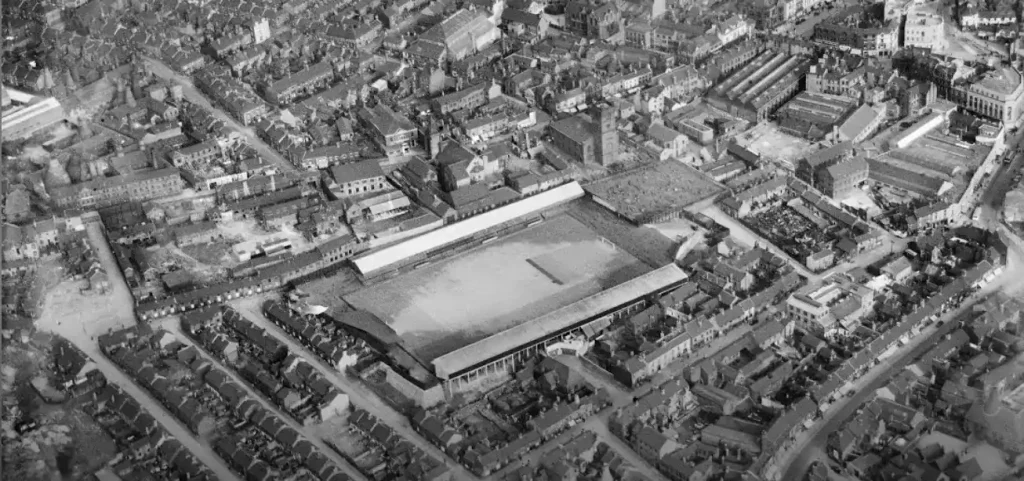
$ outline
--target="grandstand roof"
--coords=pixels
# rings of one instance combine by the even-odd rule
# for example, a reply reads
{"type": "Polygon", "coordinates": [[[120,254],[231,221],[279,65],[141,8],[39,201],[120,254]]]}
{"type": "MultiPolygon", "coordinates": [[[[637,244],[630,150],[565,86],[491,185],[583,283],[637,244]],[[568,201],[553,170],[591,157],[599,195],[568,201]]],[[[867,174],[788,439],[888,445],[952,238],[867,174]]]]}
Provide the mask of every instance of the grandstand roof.
{"type": "Polygon", "coordinates": [[[427,233],[420,236],[382,249],[358,258],[353,261],[359,272],[366,276],[401,262],[411,257],[422,254],[512,220],[535,213],[557,204],[584,196],[584,192],[578,183],[573,182],[533,196],[427,233]]]}
{"type": "Polygon", "coordinates": [[[571,327],[581,322],[602,314],[621,305],[686,279],[687,275],[676,264],[670,264],[646,274],[593,295],[547,314],[498,333],[435,359],[433,363],[436,375],[443,379],[449,379],[466,370],[516,349],[541,340],[571,327]]]}

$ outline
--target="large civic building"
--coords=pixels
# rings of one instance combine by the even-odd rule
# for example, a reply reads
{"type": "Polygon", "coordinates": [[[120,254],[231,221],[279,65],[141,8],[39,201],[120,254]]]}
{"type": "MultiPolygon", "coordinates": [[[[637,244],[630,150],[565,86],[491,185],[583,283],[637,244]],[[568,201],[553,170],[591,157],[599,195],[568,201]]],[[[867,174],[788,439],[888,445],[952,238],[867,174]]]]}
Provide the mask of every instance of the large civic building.
{"type": "Polygon", "coordinates": [[[500,32],[493,22],[483,13],[469,10],[460,10],[448,18],[423,33],[414,44],[431,44],[445,51],[449,59],[460,60],[485,48],[495,41],[500,37],[500,32]]]}
{"type": "Polygon", "coordinates": [[[687,279],[687,275],[674,263],[588,297],[545,315],[523,323],[437,358],[432,363],[436,374],[443,382],[446,396],[478,389],[506,379],[526,361],[549,347],[570,339],[590,339],[613,322],[628,317],[645,309],[662,294],[680,285],[687,279]]]}
{"type": "Polygon", "coordinates": [[[617,119],[617,110],[606,103],[598,103],[589,108],[590,120],[575,116],[567,117],[551,124],[549,128],[553,144],[564,152],[582,163],[595,163],[606,166],[613,164],[618,160],[619,140],[616,123],[617,119]]]}
{"type": "Polygon", "coordinates": [[[852,6],[815,25],[814,30],[814,40],[861,51],[862,54],[887,56],[899,48],[900,21],[896,19],[887,20],[884,16],[877,15],[873,6],[852,6]]]}
{"type": "Polygon", "coordinates": [[[1009,65],[1000,65],[993,68],[982,64],[964,65],[942,60],[917,49],[908,49],[893,57],[893,66],[903,74],[915,80],[930,82],[936,85],[938,97],[951,101],[969,112],[1010,125],[1014,124],[1020,120],[1024,111],[1024,83],[1021,72],[1009,65]]]}
{"type": "Polygon", "coordinates": [[[712,105],[754,123],[758,123],[768,120],[769,115],[798,93],[810,66],[810,60],[803,56],[787,54],[773,49],[768,49],[755,56],[751,61],[728,76],[711,90],[707,98],[712,105]]]}

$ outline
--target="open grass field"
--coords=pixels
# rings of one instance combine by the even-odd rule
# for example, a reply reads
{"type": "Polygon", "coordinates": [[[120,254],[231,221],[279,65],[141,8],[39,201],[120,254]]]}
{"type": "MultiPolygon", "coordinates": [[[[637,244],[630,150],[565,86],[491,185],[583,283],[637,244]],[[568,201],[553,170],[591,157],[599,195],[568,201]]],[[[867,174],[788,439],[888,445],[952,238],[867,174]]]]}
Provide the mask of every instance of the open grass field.
{"type": "Polygon", "coordinates": [[[438,356],[648,272],[649,268],[630,254],[604,240],[579,221],[563,215],[450,259],[427,266],[346,296],[345,300],[352,305],[378,315],[392,326],[413,352],[428,362],[438,356]]]}

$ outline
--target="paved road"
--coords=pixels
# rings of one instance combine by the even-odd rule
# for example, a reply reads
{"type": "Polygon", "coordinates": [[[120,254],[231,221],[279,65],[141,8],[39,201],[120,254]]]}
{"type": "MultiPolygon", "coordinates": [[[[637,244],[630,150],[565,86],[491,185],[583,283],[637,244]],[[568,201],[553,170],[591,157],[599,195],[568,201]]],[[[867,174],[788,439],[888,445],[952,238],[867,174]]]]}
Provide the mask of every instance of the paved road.
{"type": "Polygon", "coordinates": [[[59,296],[64,302],[49,300],[37,322],[37,328],[61,335],[92,359],[109,383],[119,386],[128,395],[132,397],[173,437],[179,440],[197,459],[208,467],[222,480],[238,480],[239,478],[220,457],[214,454],[210,445],[199,439],[159,402],[107,358],[100,350],[95,340],[96,336],[111,330],[121,329],[135,324],[131,295],[104,236],[100,222],[90,222],[85,225],[89,239],[108,275],[111,291],[106,296],[92,295],[83,297],[76,293],[50,293],[48,297],[59,296]],[[74,313],[76,307],[81,310],[74,313]]]}
{"type": "Polygon", "coordinates": [[[294,166],[278,152],[260,139],[251,128],[242,125],[220,108],[195,87],[191,79],[178,73],[161,61],[148,57],[142,57],[154,74],[162,79],[174,82],[181,85],[184,97],[191,102],[209,110],[219,119],[226,123],[229,127],[243,135],[250,146],[254,148],[263,158],[276,164],[285,172],[297,170],[294,166]]]}
{"type": "Polygon", "coordinates": [[[210,468],[219,480],[226,481],[240,479],[214,451],[209,444],[196,438],[191,431],[187,428],[159,402],[146,391],[138,385],[107,358],[103,354],[95,343],[81,344],[76,342],[77,347],[90,357],[109,382],[117,385],[127,394],[136,399],[145,410],[150,413],[169,434],[180,442],[200,461],[210,468]]]}
{"type": "Polygon", "coordinates": [[[604,441],[613,450],[637,470],[641,473],[642,479],[652,481],[667,481],[667,477],[650,464],[619,438],[609,431],[607,424],[607,417],[602,420],[594,423],[588,428],[597,435],[599,441],[604,441]]]}
{"type": "Polygon", "coordinates": [[[474,475],[454,461],[414,430],[405,416],[398,412],[357,380],[351,380],[326,363],[265,317],[259,308],[251,303],[237,302],[231,305],[248,319],[263,328],[286,344],[290,351],[304,358],[340,390],[349,396],[351,403],[365,410],[386,424],[405,439],[413,443],[419,448],[437,459],[447,463],[456,480],[477,479],[474,475]]]}
{"type": "MultiPolygon", "coordinates": [[[[873,368],[854,383],[855,395],[841,398],[808,431],[801,433],[782,455],[783,462],[779,462],[779,470],[785,474],[779,480],[802,480],[811,463],[821,455],[829,433],[839,429],[857,409],[874,396],[874,391],[882,386],[909,363],[924,353],[939,341],[936,325],[932,325],[925,329],[899,352],[873,368]]],[[[1019,278],[1024,270],[1024,262],[1021,255],[1022,247],[1018,238],[1010,239],[1011,254],[1007,266],[1001,274],[961,306],[942,316],[941,321],[949,322],[972,307],[978,300],[1006,287],[1005,282],[1019,278]]]]}
{"type": "MultiPolygon", "coordinates": [[[[998,223],[1001,217],[1006,194],[1012,188],[1013,178],[1024,166],[1024,154],[1016,154],[1011,164],[999,164],[991,179],[990,183],[982,195],[978,204],[982,209],[981,224],[991,227],[998,223]]],[[[1019,143],[1008,145],[1008,150],[1014,149],[1019,143]]],[[[1019,135],[1014,141],[1019,142],[1021,137],[1019,135]]]]}
{"type": "Polygon", "coordinates": [[[344,458],[324,443],[313,430],[311,426],[304,426],[300,424],[291,416],[283,411],[275,404],[267,400],[265,396],[253,389],[250,383],[241,378],[233,368],[227,366],[201,346],[196,343],[182,331],[179,318],[175,316],[164,320],[160,326],[172,333],[184,344],[196,347],[203,357],[229,376],[236,383],[243,388],[250,398],[259,402],[262,407],[275,415],[292,428],[300,433],[347,475],[359,481],[365,481],[366,477],[362,474],[344,458]]]}

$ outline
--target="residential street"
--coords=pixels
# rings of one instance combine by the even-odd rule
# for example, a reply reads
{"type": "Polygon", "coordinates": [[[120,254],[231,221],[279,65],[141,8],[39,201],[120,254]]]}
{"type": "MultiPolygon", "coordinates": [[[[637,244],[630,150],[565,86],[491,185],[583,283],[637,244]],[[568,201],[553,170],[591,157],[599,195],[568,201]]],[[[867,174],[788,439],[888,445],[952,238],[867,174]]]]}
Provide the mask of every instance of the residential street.
{"type": "Polygon", "coordinates": [[[261,303],[243,299],[229,304],[248,319],[285,343],[291,352],[302,356],[340,390],[349,396],[351,404],[360,407],[384,422],[398,434],[440,461],[447,463],[456,479],[475,479],[476,477],[424,438],[413,429],[407,418],[393,408],[369,389],[362,385],[362,381],[350,379],[327,364],[264,316],[261,310],[261,303]]]}
{"type": "MultiPolygon", "coordinates": [[[[784,474],[780,477],[768,478],[780,480],[802,480],[811,463],[824,453],[824,448],[828,434],[840,428],[853,413],[873,396],[875,391],[882,386],[909,363],[940,341],[936,336],[936,325],[934,324],[924,329],[895,355],[883,361],[849,386],[856,390],[854,396],[841,398],[808,430],[799,434],[796,439],[779,455],[782,462],[778,463],[778,471],[784,474]]],[[[950,311],[940,319],[945,322],[950,322],[973,306],[978,301],[991,294],[1020,284],[1019,279],[1024,278],[1024,265],[1021,246],[1018,239],[1011,239],[1007,266],[1001,274],[963,304],[960,308],[950,311]]]]}
{"type": "Polygon", "coordinates": [[[219,119],[223,121],[230,127],[244,136],[247,143],[252,147],[266,160],[275,163],[284,171],[296,171],[295,167],[279,153],[260,139],[251,128],[242,125],[220,108],[195,87],[191,79],[176,72],[159,60],[143,56],[144,60],[154,74],[159,77],[182,86],[182,91],[186,99],[209,110],[219,119]]]}
{"type": "Polygon", "coordinates": [[[885,234],[881,245],[873,249],[858,254],[853,260],[842,263],[818,274],[811,273],[799,262],[746,226],[736,219],[723,212],[718,206],[714,205],[701,212],[730,229],[730,236],[741,244],[751,248],[756,244],[763,247],[767,246],[769,251],[789,261],[797,270],[800,275],[808,279],[808,284],[815,284],[835,273],[842,273],[858,267],[865,267],[883,258],[893,252],[901,252],[906,249],[910,239],[896,239],[890,233],[885,234]]]}
{"type": "Polygon", "coordinates": [[[126,393],[138,401],[142,408],[152,415],[171,436],[179,441],[200,461],[212,470],[219,480],[236,480],[240,479],[213,450],[211,445],[205,440],[200,440],[172,414],[164,408],[162,404],[153,397],[103,355],[96,343],[81,344],[72,340],[85,354],[90,357],[109,382],[117,385],[126,393]]]}
{"type": "Polygon", "coordinates": [[[121,387],[125,393],[131,396],[165,428],[170,435],[177,439],[222,480],[234,480],[239,479],[221,458],[213,453],[211,446],[205,441],[197,438],[153,397],[102,354],[95,339],[101,334],[135,325],[132,297],[107,243],[100,222],[90,222],[85,225],[90,241],[107,275],[111,290],[105,294],[82,294],[77,291],[78,282],[66,281],[47,293],[40,317],[36,322],[37,329],[61,335],[89,356],[109,382],[121,387]]]}
{"type": "Polygon", "coordinates": [[[274,414],[292,428],[299,432],[340,469],[346,474],[354,479],[361,481],[367,479],[361,473],[344,458],[324,443],[313,430],[314,426],[303,426],[260,393],[254,390],[249,382],[241,378],[235,370],[227,366],[201,346],[196,343],[181,330],[180,319],[176,316],[162,319],[161,327],[172,333],[184,344],[196,347],[203,357],[228,375],[232,380],[243,388],[250,398],[257,400],[265,409],[274,414]]]}

